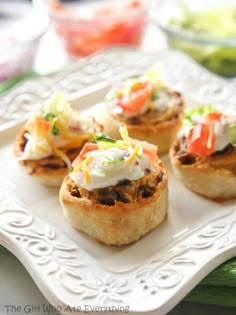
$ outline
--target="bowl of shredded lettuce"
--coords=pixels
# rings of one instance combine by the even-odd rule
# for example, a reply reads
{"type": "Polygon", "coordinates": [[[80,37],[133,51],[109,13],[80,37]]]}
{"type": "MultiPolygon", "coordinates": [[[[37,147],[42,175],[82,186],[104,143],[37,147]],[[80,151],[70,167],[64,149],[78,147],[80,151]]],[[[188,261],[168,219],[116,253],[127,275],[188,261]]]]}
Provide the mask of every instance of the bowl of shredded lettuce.
{"type": "Polygon", "coordinates": [[[154,5],[151,11],[152,21],[166,33],[168,40],[170,46],[186,53],[202,65],[211,71],[225,77],[236,77],[236,0],[159,0],[154,5]]]}

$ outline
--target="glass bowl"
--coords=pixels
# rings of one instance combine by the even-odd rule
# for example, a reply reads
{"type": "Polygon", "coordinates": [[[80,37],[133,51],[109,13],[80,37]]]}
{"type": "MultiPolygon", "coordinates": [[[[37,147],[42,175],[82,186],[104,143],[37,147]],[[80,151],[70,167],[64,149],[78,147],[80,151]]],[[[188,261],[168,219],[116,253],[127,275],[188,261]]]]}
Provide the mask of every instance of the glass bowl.
{"type": "Polygon", "coordinates": [[[1,27],[0,39],[1,43],[0,48],[0,82],[19,76],[32,69],[37,46],[48,25],[48,18],[39,14],[37,10],[29,3],[19,0],[1,0],[0,11],[0,29],[1,27]]]}
{"type": "Polygon", "coordinates": [[[141,43],[148,19],[148,13],[145,1],[139,0],[87,1],[70,1],[63,2],[55,1],[46,2],[51,22],[57,34],[61,40],[64,48],[69,55],[83,57],[102,49],[115,45],[128,45],[137,46],[141,43]]]}
{"type": "Polygon", "coordinates": [[[198,62],[213,72],[226,77],[232,77],[236,76],[236,1],[234,0],[184,0],[179,1],[171,0],[158,0],[153,6],[151,13],[151,20],[162,29],[167,36],[169,45],[186,53],[198,62]]]}

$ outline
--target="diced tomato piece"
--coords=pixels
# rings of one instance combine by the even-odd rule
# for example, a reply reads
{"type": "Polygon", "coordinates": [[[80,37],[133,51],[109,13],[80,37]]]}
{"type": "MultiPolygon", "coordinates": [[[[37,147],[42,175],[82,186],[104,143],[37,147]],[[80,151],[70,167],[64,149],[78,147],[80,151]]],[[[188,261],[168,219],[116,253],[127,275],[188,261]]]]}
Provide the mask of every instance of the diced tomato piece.
{"type": "Polygon", "coordinates": [[[207,124],[198,124],[191,130],[188,136],[188,148],[190,152],[196,153],[205,156],[207,156],[211,154],[215,151],[215,137],[213,127],[207,124]]]}
{"type": "Polygon", "coordinates": [[[64,9],[64,8],[60,1],[56,0],[55,0],[51,2],[50,3],[50,9],[57,11],[60,11],[64,9]]]}
{"type": "Polygon", "coordinates": [[[51,127],[51,123],[47,121],[40,117],[35,117],[34,123],[35,123],[37,130],[38,130],[43,133],[48,133],[50,131],[51,127]]]}
{"type": "Polygon", "coordinates": [[[72,166],[74,167],[78,164],[84,159],[86,154],[89,152],[96,150],[98,150],[98,145],[95,143],[86,143],[83,148],[80,152],[76,159],[73,161],[72,166]]]}
{"type": "Polygon", "coordinates": [[[224,117],[226,116],[222,113],[218,112],[212,112],[214,113],[209,113],[206,117],[206,123],[208,124],[212,124],[214,122],[219,121],[224,117]]]}
{"type": "Polygon", "coordinates": [[[130,2],[129,7],[132,8],[137,8],[141,7],[141,2],[138,0],[134,0],[130,2]]]}
{"type": "Polygon", "coordinates": [[[150,159],[154,164],[158,159],[158,147],[155,145],[145,141],[135,140],[137,139],[133,139],[131,140],[133,145],[135,146],[140,143],[143,149],[143,153],[145,153],[150,159]]]}
{"type": "Polygon", "coordinates": [[[144,145],[145,142],[142,142],[143,151],[150,159],[153,163],[157,161],[158,159],[158,150],[157,146],[149,144],[148,147],[145,143],[144,145]]]}
{"type": "Polygon", "coordinates": [[[134,113],[139,113],[142,108],[145,104],[150,98],[153,90],[153,85],[149,82],[145,82],[141,83],[134,87],[134,89],[131,93],[130,97],[128,100],[120,99],[119,100],[117,105],[121,107],[125,112],[134,113]]]}

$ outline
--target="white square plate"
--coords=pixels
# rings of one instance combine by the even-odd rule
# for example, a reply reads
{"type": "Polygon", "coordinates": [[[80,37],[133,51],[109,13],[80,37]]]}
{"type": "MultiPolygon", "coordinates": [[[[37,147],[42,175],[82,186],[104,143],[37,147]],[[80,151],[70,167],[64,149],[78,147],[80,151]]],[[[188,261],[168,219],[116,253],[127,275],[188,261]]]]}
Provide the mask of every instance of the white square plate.
{"type": "Polygon", "coordinates": [[[0,98],[1,105],[0,126],[0,242],[17,256],[29,272],[43,294],[61,313],[76,314],[80,312],[97,311],[102,313],[113,312],[154,312],[158,315],[164,314],[172,308],[208,273],[220,264],[236,254],[236,213],[235,200],[222,203],[216,203],[196,195],[188,190],[172,175],[167,155],[162,158],[169,171],[169,208],[168,217],[160,226],[136,243],[122,247],[105,246],[76,231],[64,220],[58,198],[58,189],[45,187],[19,169],[12,152],[14,139],[21,126],[21,121],[29,116],[43,100],[49,97],[54,91],[59,89],[70,94],[74,106],[80,109],[94,110],[92,106],[101,102],[111,82],[123,78],[139,74],[158,61],[163,62],[167,78],[170,84],[184,93],[189,107],[194,102],[203,104],[212,103],[218,106],[233,106],[236,88],[234,83],[230,83],[211,74],[196,64],[183,54],[173,51],[165,51],[157,53],[147,53],[124,49],[113,49],[93,56],[74,65],[73,69],[65,73],[24,82],[0,98]]]}

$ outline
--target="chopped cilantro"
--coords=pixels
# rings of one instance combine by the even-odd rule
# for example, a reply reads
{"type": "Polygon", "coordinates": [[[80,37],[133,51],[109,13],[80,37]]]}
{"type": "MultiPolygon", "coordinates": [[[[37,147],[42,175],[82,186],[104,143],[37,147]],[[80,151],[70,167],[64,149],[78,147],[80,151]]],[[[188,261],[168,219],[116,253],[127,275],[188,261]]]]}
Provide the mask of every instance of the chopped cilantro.
{"type": "Polygon", "coordinates": [[[116,140],[108,136],[104,133],[103,132],[99,132],[95,134],[94,137],[95,142],[103,141],[106,142],[116,143],[116,140]]]}
{"type": "Polygon", "coordinates": [[[55,114],[51,112],[47,112],[44,116],[44,118],[46,121],[50,121],[56,117],[56,115],[55,114]]]}
{"type": "Polygon", "coordinates": [[[204,116],[208,114],[216,111],[213,106],[209,104],[210,105],[195,107],[197,108],[191,108],[186,110],[185,113],[185,124],[190,125],[194,124],[192,117],[197,114],[201,116],[204,116]]]}
{"type": "Polygon", "coordinates": [[[56,121],[54,121],[51,128],[51,131],[54,136],[58,136],[60,133],[60,131],[56,124],[56,121]]]}
{"type": "Polygon", "coordinates": [[[157,99],[158,97],[158,88],[156,88],[158,87],[154,88],[152,92],[151,99],[153,101],[157,99]]]}
{"type": "Polygon", "coordinates": [[[121,163],[121,161],[125,160],[124,159],[123,157],[119,157],[112,159],[111,159],[107,157],[106,156],[106,160],[104,162],[103,160],[103,165],[106,165],[104,166],[112,164],[117,165],[121,163]]]}
{"type": "Polygon", "coordinates": [[[236,143],[236,124],[231,124],[230,127],[231,141],[231,142],[235,147],[236,143]]]}

